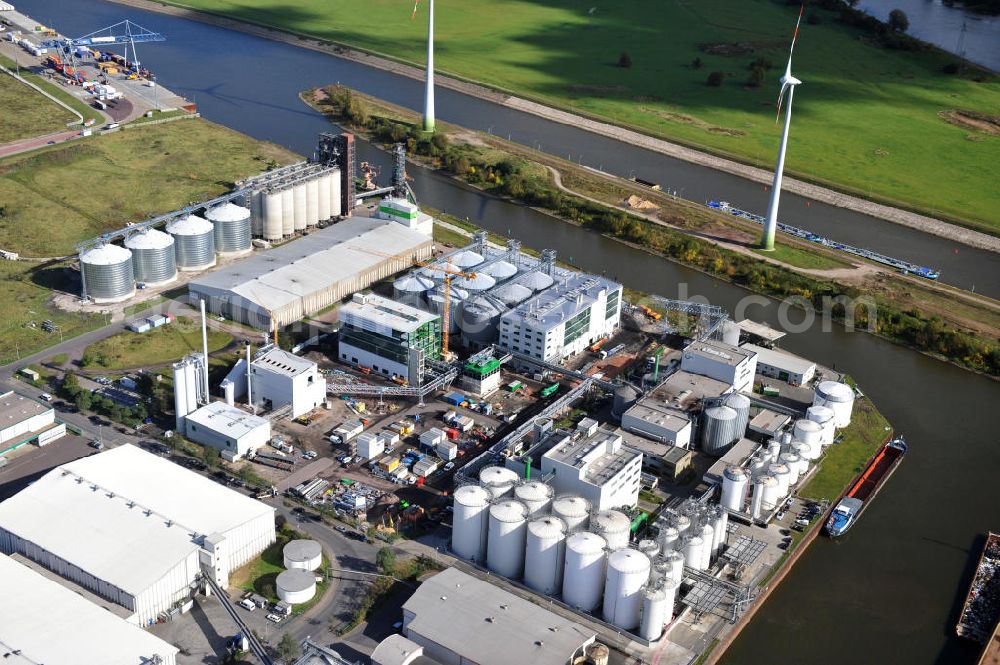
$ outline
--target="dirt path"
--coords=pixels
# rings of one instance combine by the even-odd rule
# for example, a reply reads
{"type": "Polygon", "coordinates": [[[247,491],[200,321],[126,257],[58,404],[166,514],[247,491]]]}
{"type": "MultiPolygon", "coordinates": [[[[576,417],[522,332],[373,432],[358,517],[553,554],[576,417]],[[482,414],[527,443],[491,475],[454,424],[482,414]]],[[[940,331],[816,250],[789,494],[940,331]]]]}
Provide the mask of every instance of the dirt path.
{"type": "MultiPolygon", "coordinates": [[[[771,172],[646,135],[634,130],[621,127],[548,106],[495,89],[438,73],[435,79],[436,85],[507,107],[693,163],[769,185],[773,177],[771,172]]],[[[424,80],[424,71],[418,67],[334,43],[187,8],[161,4],[150,0],[110,0],[116,3],[197,21],[337,56],[418,80],[424,80]]],[[[848,209],[975,247],[1000,253],[1000,238],[919,214],[866,200],[785,176],[784,190],[835,206],[848,209]]]]}

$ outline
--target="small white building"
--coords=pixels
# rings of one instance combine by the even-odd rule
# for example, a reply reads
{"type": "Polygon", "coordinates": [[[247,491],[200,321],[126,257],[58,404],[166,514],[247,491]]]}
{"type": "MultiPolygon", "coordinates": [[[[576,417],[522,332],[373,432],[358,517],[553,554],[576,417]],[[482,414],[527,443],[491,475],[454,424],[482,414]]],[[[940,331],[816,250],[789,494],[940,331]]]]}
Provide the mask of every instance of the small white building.
{"type": "Polygon", "coordinates": [[[419,438],[419,442],[426,447],[433,448],[445,441],[446,437],[445,433],[439,428],[433,427],[420,434],[419,438]]]}
{"type": "Polygon", "coordinates": [[[405,199],[389,197],[382,200],[379,206],[378,213],[378,218],[391,220],[406,227],[429,237],[433,236],[433,217],[421,211],[417,205],[405,199]]]}
{"type": "Polygon", "coordinates": [[[549,436],[557,437],[555,444],[541,458],[541,474],[554,474],[551,484],[558,494],[574,494],[582,496],[590,501],[594,510],[603,510],[623,506],[636,506],[638,501],[643,453],[624,447],[621,432],[600,427],[596,420],[584,417],[573,432],[559,430],[549,436]]]}
{"type": "Polygon", "coordinates": [[[364,459],[372,459],[384,453],[385,449],[385,443],[383,438],[374,432],[367,432],[357,436],[357,452],[360,457],[364,459]]]}
{"type": "Polygon", "coordinates": [[[193,442],[219,449],[223,456],[230,461],[247,456],[249,452],[257,450],[268,443],[271,437],[271,426],[269,421],[222,402],[212,402],[185,416],[185,436],[193,442]]]}
{"type": "Polygon", "coordinates": [[[32,442],[43,445],[65,434],[65,425],[56,425],[54,408],[10,391],[0,395],[0,455],[32,442]]]}
{"type": "Polygon", "coordinates": [[[793,385],[803,385],[809,383],[815,375],[816,364],[802,357],[777,349],[772,349],[747,343],[742,346],[743,350],[752,352],[757,355],[756,374],[777,379],[793,385]]]}
{"type": "Polygon", "coordinates": [[[457,458],[458,451],[458,447],[456,443],[452,441],[447,440],[437,444],[435,451],[436,451],[437,456],[446,461],[451,461],[457,458]]]}
{"type": "Polygon", "coordinates": [[[285,351],[275,346],[260,354],[252,360],[250,373],[251,387],[251,397],[255,405],[270,410],[274,410],[287,405],[291,405],[291,417],[296,418],[322,405],[326,399],[326,380],[320,373],[316,363],[285,351]]]}
{"type": "Polygon", "coordinates": [[[751,350],[734,346],[720,341],[707,340],[691,343],[683,352],[681,363],[682,370],[728,383],[733,386],[733,391],[751,393],[757,364],[757,354],[751,350]]]}

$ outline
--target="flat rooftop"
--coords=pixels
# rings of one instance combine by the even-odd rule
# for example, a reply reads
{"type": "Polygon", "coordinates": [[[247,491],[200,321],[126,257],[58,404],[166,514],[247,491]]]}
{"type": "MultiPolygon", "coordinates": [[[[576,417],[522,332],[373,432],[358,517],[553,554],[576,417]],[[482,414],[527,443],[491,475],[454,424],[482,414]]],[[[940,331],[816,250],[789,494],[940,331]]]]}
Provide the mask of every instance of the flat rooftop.
{"type": "Polygon", "coordinates": [[[269,425],[269,421],[265,419],[246,412],[234,406],[230,406],[224,402],[219,401],[209,403],[186,416],[186,420],[206,429],[231,437],[237,440],[260,427],[269,425]]]}
{"type": "Polygon", "coordinates": [[[685,410],[702,399],[718,397],[731,391],[732,387],[729,383],[682,370],[678,370],[668,377],[639,401],[643,404],[654,402],[665,403],[685,410]]]}
{"type": "Polygon", "coordinates": [[[338,313],[339,319],[344,325],[349,325],[391,336],[392,331],[413,332],[423,325],[440,318],[436,315],[376,294],[365,294],[352,300],[341,307],[338,313]]]}
{"type": "Polygon", "coordinates": [[[0,555],[0,578],[3,582],[4,602],[0,602],[0,650],[4,651],[3,664],[8,665],[57,665],[75,663],[90,663],[104,665],[135,665],[152,662],[153,656],[158,655],[168,665],[175,663],[179,649],[137,627],[128,623],[55,582],[4,555],[0,555]]]}
{"type": "Polygon", "coordinates": [[[796,374],[804,374],[815,369],[816,365],[814,362],[782,350],[776,349],[771,349],[748,343],[740,347],[758,354],[758,363],[783,369],[796,374]]]}
{"type": "Polygon", "coordinates": [[[461,655],[465,661],[485,665],[564,665],[586,645],[595,639],[596,634],[580,625],[484,581],[477,579],[454,568],[449,568],[423,582],[403,606],[404,612],[415,615],[404,628],[404,634],[413,639],[412,632],[461,655]]]}
{"type": "Polygon", "coordinates": [[[51,411],[52,407],[10,391],[0,395],[0,431],[36,416],[51,411]]]}
{"type": "Polygon", "coordinates": [[[558,442],[543,456],[578,469],[587,469],[583,478],[596,485],[601,486],[613,478],[629,463],[642,454],[623,445],[615,451],[608,450],[617,440],[622,439],[621,432],[601,427],[592,435],[588,436],[579,429],[571,432],[558,431],[554,436],[558,442]]]}
{"type": "Polygon", "coordinates": [[[670,405],[657,402],[653,400],[637,402],[625,412],[631,418],[636,418],[669,432],[680,432],[690,425],[691,420],[684,410],[670,405]]]}
{"type": "Polygon", "coordinates": [[[699,356],[703,358],[735,367],[751,356],[753,352],[721,342],[708,340],[692,342],[683,352],[683,356],[699,356]]]}
{"type": "Polygon", "coordinates": [[[580,312],[592,306],[598,299],[602,291],[610,292],[620,289],[621,285],[602,276],[580,273],[573,273],[559,280],[548,289],[522,303],[501,317],[506,320],[522,320],[531,327],[542,330],[548,330],[556,327],[580,312]]]}
{"type": "Polygon", "coordinates": [[[791,421],[791,417],[768,409],[763,409],[750,420],[749,425],[750,429],[761,434],[772,436],[781,430],[791,421]]]}
{"type": "Polygon", "coordinates": [[[251,361],[254,367],[262,368],[271,372],[293,377],[309,371],[316,367],[316,363],[278,348],[273,347],[251,361]]]}
{"type": "Polygon", "coordinates": [[[720,458],[715,461],[703,477],[705,481],[720,484],[722,483],[724,471],[728,466],[733,465],[739,466],[743,464],[750,455],[761,445],[747,438],[743,438],[738,442],[720,458]]]}
{"type": "Polygon", "coordinates": [[[765,324],[752,321],[748,319],[744,319],[736,324],[740,329],[750,335],[758,337],[766,341],[774,342],[784,337],[786,333],[775,329],[765,324]]]}

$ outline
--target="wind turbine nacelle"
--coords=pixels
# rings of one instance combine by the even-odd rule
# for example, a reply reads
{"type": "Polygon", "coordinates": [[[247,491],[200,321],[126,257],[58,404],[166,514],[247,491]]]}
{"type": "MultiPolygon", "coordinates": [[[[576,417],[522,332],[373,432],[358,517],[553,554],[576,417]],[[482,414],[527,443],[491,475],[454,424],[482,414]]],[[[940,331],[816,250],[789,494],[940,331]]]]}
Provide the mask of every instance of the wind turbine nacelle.
{"type": "Polygon", "coordinates": [[[789,74],[785,74],[780,80],[782,87],[798,85],[802,83],[802,81],[789,74]]]}

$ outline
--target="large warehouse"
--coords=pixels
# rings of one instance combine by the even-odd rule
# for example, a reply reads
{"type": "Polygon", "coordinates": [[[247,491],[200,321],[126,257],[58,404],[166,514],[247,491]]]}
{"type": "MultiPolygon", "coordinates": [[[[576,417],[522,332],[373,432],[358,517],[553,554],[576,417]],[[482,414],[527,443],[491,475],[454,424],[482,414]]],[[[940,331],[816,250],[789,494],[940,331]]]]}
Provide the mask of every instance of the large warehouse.
{"type": "Polygon", "coordinates": [[[383,279],[431,257],[433,244],[430,237],[390,220],[352,217],[324,229],[312,232],[307,236],[253,256],[202,276],[188,284],[192,301],[204,298],[210,311],[218,315],[265,330],[271,328],[272,314],[279,327],[287,326],[383,279]]]}
{"type": "Polygon", "coordinates": [[[11,498],[0,504],[0,552],[21,554],[77,584],[132,611],[131,621],[142,626],[156,620],[158,615],[189,598],[201,575],[202,564],[213,569],[215,579],[224,586],[228,584],[229,572],[246,563],[275,541],[274,509],[220,485],[167,460],[130,445],[126,445],[57,467],[11,498]]]}
{"type": "Polygon", "coordinates": [[[3,599],[0,603],[0,651],[4,665],[21,665],[87,663],[106,665],[138,665],[142,663],[159,663],[163,665],[175,665],[178,648],[121,619],[70,590],[6,556],[0,555],[0,578],[3,590],[3,599]]]}

